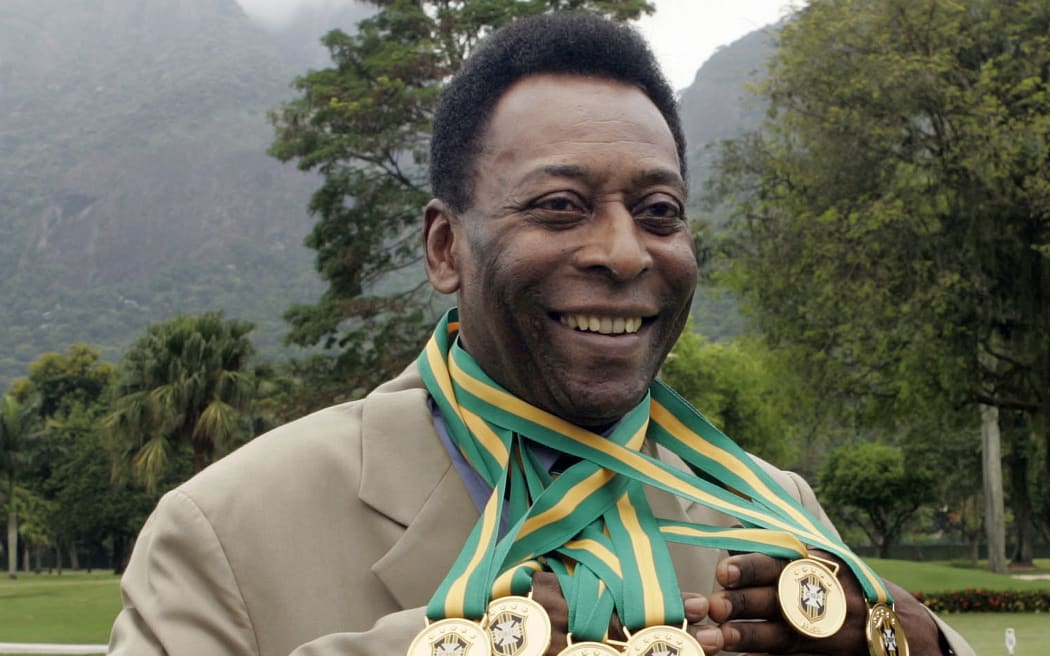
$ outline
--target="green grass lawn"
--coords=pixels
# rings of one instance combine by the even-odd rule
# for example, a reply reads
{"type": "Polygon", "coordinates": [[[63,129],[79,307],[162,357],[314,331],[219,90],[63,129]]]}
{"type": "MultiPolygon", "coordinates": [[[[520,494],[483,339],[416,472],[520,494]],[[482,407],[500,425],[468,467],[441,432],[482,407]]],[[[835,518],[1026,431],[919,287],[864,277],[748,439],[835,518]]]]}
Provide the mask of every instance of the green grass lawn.
{"type": "Polygon", "coordinates": [[[96,573],[66,572],[61,575],[37,574],[22,574],[16,579],[0,578],[0,642],[106,643],[108,639],[110,627],[120,608],[119,579],[110,573],[96,573]]]}
{"type": "MultiPolygon", "coordinates": [[[[1016,656],[1041,656],[1050,653],[1050,615],[1033,613],[953,613],[941,615],[942,619],[964,636],[979,656],[995,656],[1008,654],[1005,644],[1005,628],[1014,628],[1016,637],[1016,656]]],[[[995,590],[1011,590],[1050,589],[1050,580],[1024,581],[958,563],[924,563],[890,560],[866,559],[880,575],[900,585],[911,592],[936,592],[969,588],[983,588],[995,590]]],[[[1037,561],[1038,570],[1024,574],[1050,574],[1050,561],[1037,561]]]]}
{"type": "MultiPolygon", "coordinates": [[[[967,565],[946,562],[926,563],[892,560],[865,559],[882,577],[894,582],[913,593],[922,592],[927,593],[970,588],[983,588],[995,590],[1019,590],[1050,589],[1050,579],[1027,581],[1012,578],[1012,576],[995,574],[985,569],[973,568],[967,565]]],[[[1050,575],[1050,562],[1039,559],[1036,563],[1039,569],[1033,572],[1023,572],[1023,574],[1039,574],[1050,575]]]]}
{"type": "MultiPolygon", "coordinates": [[[[0,579],[0,642],[67,642],[106,643],[112,622],[120,608],[118,578],[110,574],[66,573],[62,575],[22,575],[16,580],[0,579]]],[[[1050,614],[1031,614],[960,613],[943,616],[945,620],[964,635],[980,656],[1005,655],[1004,632],[1006,627],[1014,627],[1017,637],[1017,656],[1033,656],[1050,653],[1050,614]]],[[[1029,582],[949,563],[923,563],[870,559],[872,566],[883,576],[896,582],[912,592],[931,592],[972,587],[995,589],[1050,589],[1050,580],[1029,582]]],[[[1050,562],[1042,561],[1040,573],[1050,573],[1050,562]]]]}
{"type": "Polygon", "coordinates": [[[941,616],[943,620],[962,634],[973,648],[978,656],[1006,656],[1008,652],[1005,645],[1005,628],[1014,628],[1016,637],[1015,656],[1044,656],[1050,652],[1050,615],[1043,613],[955,613],[941,616]]]}

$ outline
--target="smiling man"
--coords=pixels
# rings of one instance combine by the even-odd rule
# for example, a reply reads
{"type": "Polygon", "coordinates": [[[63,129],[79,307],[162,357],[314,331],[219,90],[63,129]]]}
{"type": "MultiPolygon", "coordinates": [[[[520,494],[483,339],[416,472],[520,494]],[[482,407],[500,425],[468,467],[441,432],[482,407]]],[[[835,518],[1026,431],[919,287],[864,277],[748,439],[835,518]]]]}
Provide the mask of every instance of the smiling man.
{"type": "Polygon", "coordinates": [[[971,653],[966,645],[905,592],[883,582],[843,545],[804,481],[749,457],[654,378],[685,323],[698,272],[685,214],[684,143],[672,93],[642,40],[630,29],[594,17],[560,14],[521,21],[489,37],[445,90],[435,122],[430,171],[435,199],[426,206],[424,238],[427,273],[436,290],[456,295],[458,307],[443,318],[415,364],[363,400],[325,410],[264,435],[165,496],[143,530],[122,585],[124,606],[111,635],[111,654],[192,654],[482,656],[714,654],[722,650],[779,653],[880,654],[971,653]]]}
{"type": "Polygon", "coordinates": [[[426,211],[427,262],[430,279],[439,292],[458,294],[461,342],[486,372],[511,393],[571,422],[588,428],[612,425],[640,402],[685,323],[698,274],[692,237],[685,219],[685,188],[674,137],[658,109],[641,90],[622,82],[564,74],[537,74],[515,83],[496,103],[478,156],[470,206],[454,207],[442,199],[431,202],[426,211]]]}

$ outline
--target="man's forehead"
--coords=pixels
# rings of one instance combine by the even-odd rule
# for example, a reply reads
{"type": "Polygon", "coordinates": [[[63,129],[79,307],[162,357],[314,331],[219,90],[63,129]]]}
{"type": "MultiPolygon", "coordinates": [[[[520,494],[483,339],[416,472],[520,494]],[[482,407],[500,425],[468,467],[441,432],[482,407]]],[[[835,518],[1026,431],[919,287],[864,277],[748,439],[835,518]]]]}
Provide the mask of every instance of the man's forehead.
{"type": "Polygon", "coordinates": [[[611,77],[568,73],[553,72],[530,74],[515,81],[503,91],[497,99],[493,110],[494,114],[503,110],[517,108],[517,103],[527,102],[530,97],[547,93],[556,95],[560,98],[570,102],[573,97],[592,95],[603,89],[606,93],[637,94],[643,97],[656,109],[655,105],[640,87],[611,77]]]}
{"type": "MultiPolygon", "coordinates": [[[[532,169],[520,181],[525,184],[536,182],[551,178],[573,179],[587,182],[596,176],[604,175],[604,172],[594,170],[588,167],[570,163],[568,164],[552,164],[540,165],[532,169]]],[[[664,185],[679,188],[684,188],[684,182],[678,170],[665,167],[639,168],[630,174],[630,184],[635,187],[645,187],[657,185],[664,185]]]]}
{"type": "Polygon", "coordinates": [[[587,171],[573,171],[571,158],[558,158],[562,148],[574,148],[589,145],[599,148],[605,143],[636,142],[646,147],[639,154],[653,156],[653,147],[659,151],[657,159],[667,160],[657,167],[654,163],[646,168],[658,169],[669,164],[673,172],[652,173],[655,177],[681,174],[676,141],[664,116],[648,96],[635,86],[607,78],[562,74],[544,74],[524,77],[504,93],[494,108],[480,144],[480,152],[490,160],[505,164],[527,151],[535,155],[547,147],[550,161],[539,167],[535,175],[554,174],[564,177],[582,177],[587,171]]]}

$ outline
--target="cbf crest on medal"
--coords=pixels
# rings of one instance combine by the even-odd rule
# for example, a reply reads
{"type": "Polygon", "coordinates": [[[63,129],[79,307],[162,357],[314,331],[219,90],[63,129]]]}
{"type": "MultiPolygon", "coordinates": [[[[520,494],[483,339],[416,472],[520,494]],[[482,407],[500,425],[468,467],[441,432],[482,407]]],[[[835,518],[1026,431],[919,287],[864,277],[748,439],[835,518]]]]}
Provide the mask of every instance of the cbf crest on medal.
{"type": "Polygon", "coordinates": [[[465,640],[460,636],[453,634],[449,634],[444,638],[433,643],[431,653],[435,656],[464,656],[466,650],[470,647],[470,643],[465,640]]]}
{"type": "Polygon", "coordinates": [[[678,649],[664,642],[654,642],[643,654],[643,656],[678,656],[678,649]]]}
{"type": "Polygon", "coordinates": [[[802,612],[812,621],[817,621],[823,618],[826,612],[826,605],[825,607],[827,589],[822,585],[816,576],[810,575],[801,581],[800,596],[799,602],[802,612]]]}
{"type": "Polygon", "coordinates": [[[522,651],[526,644],[526,636],[524,630],[524,617],[509,611],[505,611],[498,614],[494,619],[490,629],[494,654],[501,656],[516,656],[522,651]]]}
{"type": "Polygon", "coordinates": [[[407,656],[490,656],[490,651],[487,634],[479,624],[462,618],[451,618],[427,624],[426,628],[417,635],[408,649],[407,656]]]}

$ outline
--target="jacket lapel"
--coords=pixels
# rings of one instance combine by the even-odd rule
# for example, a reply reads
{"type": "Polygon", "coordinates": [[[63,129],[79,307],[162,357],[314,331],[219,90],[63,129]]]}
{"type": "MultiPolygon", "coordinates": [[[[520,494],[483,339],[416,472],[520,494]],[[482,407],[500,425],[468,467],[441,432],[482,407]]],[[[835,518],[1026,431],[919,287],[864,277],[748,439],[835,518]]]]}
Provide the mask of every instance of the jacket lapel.
{"type": "Polygon", "coordinates": [[[477,511],[460,476],[435,430],[427,401],[427,393],[414,365],[399,377],[370,394],[362,410],[362,473],[359,494],[362,501],[403,526],[405,530],[383,557],[373,564],[372,571],[383,583],[403,609],[426,605],[433,593],[453,564],[478,517],[477,511]]]}

